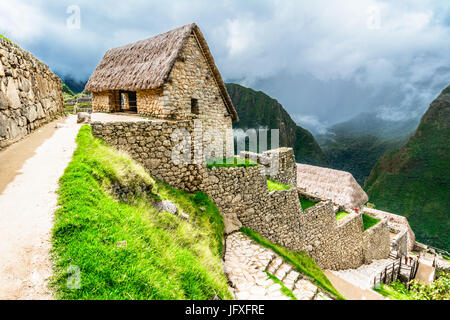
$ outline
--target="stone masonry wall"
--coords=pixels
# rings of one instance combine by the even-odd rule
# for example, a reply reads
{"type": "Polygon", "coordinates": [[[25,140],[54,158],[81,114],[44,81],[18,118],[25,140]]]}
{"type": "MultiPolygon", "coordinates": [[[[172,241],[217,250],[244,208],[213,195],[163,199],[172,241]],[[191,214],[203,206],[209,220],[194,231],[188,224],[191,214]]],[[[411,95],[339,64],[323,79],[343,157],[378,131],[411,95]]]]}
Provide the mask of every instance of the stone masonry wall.
{"type": "Polygon", "coordinates": [[[93,92],[92,96],[92,100],[93,112],[112,112],[114,107],[115,100],[114,99],[114,92],[112,91],[105,91],[103,92],[93,92]]]}
{"type": "Polygon", "coordinates": [[[269,179],[282,183],[282,184],[297,187],[297,171],[294,152],[292,148],[278,148],[280,149],[266,151],[261,154],[258,154],[246,151],[242,151],[239,156],[242,158],[248,158],[253,161],[255,161],[262,165],[264,165],[267,169],[265,173],[269,179]]]}
{"type": "Polygon", "coordinates": [[[405,230],[407,233],[407,250],[411,252],[414,248],[415,239],[415,235],[409,224],[409,223],[406,217],[391,213],[366,207],[363,207],[363,212],[369,215],[382,219],[387,219],[391,228],[392,228],[403,233],[405,230]]]}
{"type": "MultiPolygon", "coordinates": [[[[227,137],[231,142],[223,152],[233,155],[233,149],[232,120],[229,114],[215,79],[203,53],[202,52],[194,34],[192,34],[189,38],[181,53],[179,58],[175,63],[169,76],[169,81],[163,85],[163,95],[165,112],[166,112],[176,119],[196,119],[201,121],[203,131],[213,130],[217,130],[219,134],[213,134],[223,139],[227,137]],[[199,113],[198,115],[191,113],[191,99],[197,99],[199,113]]],[[[212,141],[214,137],[205,137],[204,141],[205,145],[212,141]]],[[[214,146],[219,148],[224,146],[224,142],[218,141],[214,146]]]]}
{"type": "Polygon", "coordinates": [[[177,121],[175,122],[158,120],[152,121],[103,123],[95,121],[92,125],[92,131],[94,136],[101,138],[110,145],[118,149],[126,152],[134,159],[148,169],[153,176],[177,188],[191,192],[198,191],[206,173],[202,166],[191,164],[187,165],[183,164],[177,164],[172,161],[172,150],[179,144],[179,140],[172,141],[172,135],[175,130],[184,129],[191,131],[193,126],[192,121],[177,121]]]}
{"type": "Polygon", "coordinates": [[[28,52],[7,40],[0,37],[0,150],[5,147],[19,140],[37,128],[63,114],[64,109],[62,93],[62,86],[60,78],[55,75],[48,67],[33,56],[28,52]]]}
{"type": "Polygon", "coordinates": [[[157,178],[175,187],[189,191],[201,190],[207,193],[219,208],[224,218],[226,233],[230,233],[244,226],[252,229],[272,241],[295,251],[306,251],[322,268],[340,270],[338,269],[356,268],[374,258],[387,258],[389,251],[385,252],[385,247],[389,248],[389,233],[387,224],[381,222],[369,232],[363,232],[362,215],[352,214],[338,222],[335,217],[335,211],[331,201],[323,201],[303,212],[300,205],[299,192],[295,187],[288,190],[269,192],[264,166],[247,167],[215,168],[207,169],[205,165],[183,164],[176,164],[171,160],[172,150],[179,142],[171,139],[173,131],[181,128],[191,132],[193,128],[193,121],[144,121],[138,122],[92,123],[93,135],[104,139],[109,144],[128,153],[145,167],[157,178]]]}
{"type": "Polygon", "coordinates": [[[156,89],[152,90],[145,90],[137,91],[137,103],[138,113],[149,116],[159,118],[170,118],[170,114],[165,114],[164,106],[164,102],[162,94],[162,89],[156,89]]]}

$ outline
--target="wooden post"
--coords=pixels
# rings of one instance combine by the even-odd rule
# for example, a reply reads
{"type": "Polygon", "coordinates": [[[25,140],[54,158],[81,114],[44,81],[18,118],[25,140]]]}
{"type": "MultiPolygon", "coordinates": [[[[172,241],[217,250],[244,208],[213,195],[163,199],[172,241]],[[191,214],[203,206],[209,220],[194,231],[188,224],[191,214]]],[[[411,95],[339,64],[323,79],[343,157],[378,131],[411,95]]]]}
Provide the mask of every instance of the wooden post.
{"type": "Polygon", "coordinates": [[[393,263],[392,266],[391,283],[394,282],[394,275],[395,263],[393,263]]]}

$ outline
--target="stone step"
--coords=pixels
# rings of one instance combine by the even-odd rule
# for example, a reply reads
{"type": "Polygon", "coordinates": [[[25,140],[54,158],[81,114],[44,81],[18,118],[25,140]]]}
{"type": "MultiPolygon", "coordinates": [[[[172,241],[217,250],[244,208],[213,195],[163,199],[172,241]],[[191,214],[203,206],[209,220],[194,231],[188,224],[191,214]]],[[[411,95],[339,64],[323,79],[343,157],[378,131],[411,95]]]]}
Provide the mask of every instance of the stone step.
{"type": "Polygon", "coordinates": [[[295,282],[293,290],[292,290],[294,295],[295,295],[298,300],[313,300],[316,295],[318,291],[318,288],[313,284],[309,281],[304,279],[300,279],[295,282]]]}
{"type": "Polygon", "coordinates": [[[283,263],[283,259],[279,257],[275,257],[275,258],[271,260],[271,261],[266,269],[266,271],[272,274],[274,274],[279,268],[283,263]]]}
{"type": "Polygon", "coordinates": [[[292,269],[290,265],[286,263],[283,262],[281,266],[275,271],[274,276],[278,278],[279,280],[283,281],[285,277],[292,269]]]}
{"type": "Polygon", "coordinates": [[[293,289],[295,284],[300,277],[301,276],[300,273],[296,272],[295,270],[291,270],[285,277],[282,282],[289,290],[291,290],[293,289]]]}

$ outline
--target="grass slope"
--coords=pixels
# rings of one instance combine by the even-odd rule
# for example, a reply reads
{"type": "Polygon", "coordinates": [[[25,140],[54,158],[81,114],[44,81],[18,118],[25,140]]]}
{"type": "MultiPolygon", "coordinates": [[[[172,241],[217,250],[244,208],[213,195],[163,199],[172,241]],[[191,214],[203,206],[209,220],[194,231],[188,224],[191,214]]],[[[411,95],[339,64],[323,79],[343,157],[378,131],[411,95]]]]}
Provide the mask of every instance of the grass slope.
{"type": "Polygon", "coordinates": [[[370,216],[365,214],[362,215],[363,220],[364,230],[370,229],[370,228],[374,226],[379,222],[381,221],[381,220],[370,216]]]}
{"type": "Polygon", "coordinates": [[[341,220],[348,215],[350,214],[344,211],[341,211],[336,214],[336,219],[337,221],[341,220]]]}
{"type": "Polygon", "coordinates": [[[267,182],[268,188],[270,192],[273,191],[285,190],[289,190],[293,187],[286,185],[282,184],[278,182],[267,179],[267,182]]]}
{"type": "Polygon", "coordinates": [[[450,181],[450,88],[449,85],[436,100],[431,103],[430,107],[423,117],[415,134],[406,145],[399,149],[391,152],[382,158],[373,169],[365,187],[371,202],[375,203],[377,209],[386,210],[406,216],[415,234],[418,241],[450,251],[450,221],[449,217],[450,199],[449,195],[450,181]]]}
{"type": "Polygon", "coordinates": [[[307,199],[302,198],[298,199],[300,200],[301,206],[303,211],[304,211],[316,205],[318,203],[307,199]]]}
{"type": "Polygon", "coordinates": [[[258,163],[252,161],[248,159],[245,159],[237,158],[236,157],[232,159],[212,159],[208,160],[207,164],[207,168],[211,168],[216,167],[214,168],[227,167],[227,168],[234,167],[251,167],[258,166],[258,163]]]}
{"type": "Polygon", "coordinates": [[[54,276],[51,282],[58,299],[213,299],[216,295],[222,299],[232,298],[228,290],[227,280],[223,273],[221,262],[222,253],[223,221],[219,211],[204,193],[188,194],[152,179],[143,168],[124,154],[114,150],[92,136],[90,126],[83,126],[77,138],[78,147],[71,162],[60,180],[59,197],[59,208],[56,213],[53,231],[53,246],[54,276]],[[164,199],[169,199],[190,216],[190,223],[168,213],[158,213],[152,206],[149,200],[157,194],[136,197],[129,203],[118,202],[106,191],[114,182],[137,191],[143,184],[151,186],[164,199]],[[68,268],[74,265],[81,270],[81,288],[77,290],[67,288],[68,268]]]}
{"type": "MultiPolygon", "coordinates": [[[[228,83],[226,86],[238,114],[240,121],[233,123],[233,129],[244,129],[242,130],[263,128],[274,129],[279,129],[279,141],[280,147],[293,147],[295,156],[297,162],[321,166],[327,166],[328,162],[324,154],[312,134],[295,123],[279,102],[260,91],[256,91],[233,83],[228,83]]],[[[268,136],[269,139],[268,148],[270,148],[270,130],[268,136]]]]}
{"type": "Polygon", "coordinates": [[[344,299],[334,287],[323,272],[317,265],[313,259],[305,252],[294,252],[280,245],[271,242],[252,230],[247,228],[241,228],[241,232],[245,234],[261,245],[270,249],[282,257],[286,261],[292,265],[297,271],[311,278],[319,286],[339,299],[344,299]]]}

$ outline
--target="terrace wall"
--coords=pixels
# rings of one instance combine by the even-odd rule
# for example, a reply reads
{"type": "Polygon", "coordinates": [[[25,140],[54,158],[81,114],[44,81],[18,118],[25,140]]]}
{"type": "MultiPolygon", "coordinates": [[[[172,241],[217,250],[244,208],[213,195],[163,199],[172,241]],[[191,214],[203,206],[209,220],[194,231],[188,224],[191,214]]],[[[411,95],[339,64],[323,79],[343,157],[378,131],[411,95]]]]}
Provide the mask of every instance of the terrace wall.
{"type": "Polygon", "coordinates": [[[271,241],[282,245],[294,251],[306,251],[314,258],[320,267],[328,269],[337,269],[355,268],[375,257],[385,258],[390,254],[378,249],[380,247],[385,248],[385,242],[389,247],[389,233],[386,224],[379,224],[372,232],[364,232],[361,215],[352,214],[337,223],[332,201],[323,201],[303,212],[299,200],[299,191],[295,189],[268,192],[264,166],[220,168],[215,167],[207,169],[205,164],[175,164],[172,160],[172,150],[178,144],[178,140],[172,141],[172,135],[176,129],[184,129],[191,133],[194,129],[193,121],[144,121],[140,122],[92,123],[93,135],[104,139],[109,144],[128,153],[150,171],[153,176],[177,188],[191,192],[201,190],[207,193],[216,204],[224,217],[226,233],[231,233],[243,226],[253,229],[271,241]]]}

